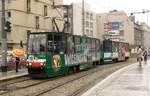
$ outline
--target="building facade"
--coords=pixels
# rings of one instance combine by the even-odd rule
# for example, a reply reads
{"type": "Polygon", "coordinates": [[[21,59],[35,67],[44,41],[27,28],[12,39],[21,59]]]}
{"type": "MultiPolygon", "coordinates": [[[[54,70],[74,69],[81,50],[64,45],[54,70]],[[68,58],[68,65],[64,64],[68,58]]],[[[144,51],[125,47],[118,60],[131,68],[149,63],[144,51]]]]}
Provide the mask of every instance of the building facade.
{"type": "Polygon", "coordinates": [[[135,22],[137,23],[134,23],[134,41],[135,41],[134,45],[135,47],[140,46],[138,45],[144,46],[144,42],[143,33],[144,33],[142,29],[142,27],[139,23],[135,22]]]}
{"type": "MultiPolygon", "coordinates": [[[[63,5],[63,0],[53,0],[55,1],[51,0],[5,0],[6,6],[5,5],[6,12],[5,10],[6,17],[5,15],[6,21],[11,21],[11,32],[7,32],[7,43],[8,49],[17,48],[20,46],[20,42],[24,42],[23,43],[26,47],[27,39],[27,33],[30,32],[43,32],[47,31],[49,32],[53,31],[57,31],[55,27],[55,26],[52,21],[54,18],[55,16],[55,20],[58,25],[60,30],[63,30],[63,12],[62,9],[57,8],[57,10],[54,8],[53,7],[54,4],[57,5],[63,5]],[[62,20],[60,20],[61,18],[62,20]]],[[[1,41],[1,36],[0,39],[1,41]]]]}
{"type": "Polygon", "coordinates": [[[102,40],[105,39],[110,39],[116,41],[127,42],[131,44],[132,45],[134,45],[134,24],[124,12],[122,11],[113,10],[108,13],[103,13],[97,14],[97,38],[102,39],[102,40]]]}
{"type": "Polygon", "coordinates": [[[84,5],[84,14],[83,13],[82,4],[80,3],[73,3],[72,6],[73,10],[73,14],[72,18],[73,16],[73,22],[72,20],[73,24],[72,26],[73,28],[73,34],[76,35],[81,35],[81,36],[85,35],[91,37],[96,37],[96,13],[95,13],[91,11],[90,12],[90,8],[88,4],[86,2],[84,5]],[[83,20],[83,15],[84,15],[84,19],[83,20]],[[83,22],[84,20],[84,24],[83,22]]]}
{"type": "Polygon", "coordinates": [[[148,49],[150,49],[150,44],[149,40],[150,36],[150,28],[147,24],[143,23],[141,23],[141,25],[143,36],[143,41],[142,39],[143,43],[143,46],[147,48],[148,49]]]}

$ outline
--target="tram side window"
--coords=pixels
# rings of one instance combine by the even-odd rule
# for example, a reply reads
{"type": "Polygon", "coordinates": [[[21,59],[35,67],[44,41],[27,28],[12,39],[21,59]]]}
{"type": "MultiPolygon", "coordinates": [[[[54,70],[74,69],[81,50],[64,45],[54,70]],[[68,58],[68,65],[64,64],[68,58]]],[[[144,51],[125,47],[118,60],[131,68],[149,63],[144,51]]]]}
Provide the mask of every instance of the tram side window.
{"type": "Polygon", "coordinates": [[[81,38],[79,37],[75,37],[75,52],[77,53],[82,51],[81,42],[81,38]]]}
{"type": "Polygon", "coordinates": [[[86,48],[86,44],[87,40],[86,42],[87,39],[86,38],[82,38],[82,52],[84,52],[85,54],[86,48]]]}
{"type": "Polygon", "coordinates": [[[91,51],[92,53],[92,41],[89,37],[87,40],[87,47],[90,53],[91,51]]]}
{"type": "Polygon", "coordinates": [[[112,42],[112,51],[114,52],[118,52],[118,48],[117,50],[118,47],[118,43],[116,42],[112,42]]]}
{"type": "Polygon", "coordinates": [[[98,52],[100,49],[100,44],[99,40],[96,40],[96,51],[98,52]]]}
{"type": "Polygon", "coordinates": [[[39,37],[40,41],[39,39],[40,43],[40,52],[45,52],[46,44],[46,39],[41,37],[40,39],[39,37]]]}
{"type": "Polygon", "coordinates": [[[92,48],[92,52],[95,52],[96,50],[96,48],[95,39],[92,40],[92,46],[91,44],[92,48]]]}
{"type": "Polygon", "coordinates": [[[53,51],[53,39],[52,34],[49,34],[48,37],[47,47],[47,51],[52,53],[53,51]]]}
{"type": "Polygon", "coordinates": [[[126,42],[125,45],[125,51],[129,51],[129,46],[126,42]]]}
{"type": "Polygon", "coordinates": [[[65,42],[65,38],[61,35],[54,35],[54,53],[56,54],[61,53],[59,54],[64,54],[65,50],[65,45],[64,47],[65,42]]]}
{"type": "Polygon", "coordinates": [[[74,53],[75,49],[74,47],[74,43],[73,36],[68,36],[67,40],[67,44],[68,48],[67,46],[68,50],[67,48],[67,53],[74,53]]]}

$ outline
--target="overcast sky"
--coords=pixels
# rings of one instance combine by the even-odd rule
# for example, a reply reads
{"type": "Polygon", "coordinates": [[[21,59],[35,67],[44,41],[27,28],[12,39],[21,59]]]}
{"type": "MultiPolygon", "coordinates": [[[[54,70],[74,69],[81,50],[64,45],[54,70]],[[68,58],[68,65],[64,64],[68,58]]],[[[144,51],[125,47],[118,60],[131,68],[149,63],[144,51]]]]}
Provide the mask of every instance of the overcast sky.
{"type": "MultiPolygon", "coordinates": [[[[132,12],[140,12],[144,9],[146,10],[150,10],[150,0],[83,0],[87,3],[91,5],[90,6],[91,10],[97,13],[107,12],[111,10],[117,9],[119,11],[125,11],[127,14],[128,15],[132,12]]],[[[149,15],[145,14],[135,14],[136,21],[139,21],[147,23],[147,15],[148,17],[148,23],[150,26],[150,13],[149,11],[149,15]]],[[[64,0],[64,4],[71,4],[73,2],[82,2],[82,0],[64,0]]]]}

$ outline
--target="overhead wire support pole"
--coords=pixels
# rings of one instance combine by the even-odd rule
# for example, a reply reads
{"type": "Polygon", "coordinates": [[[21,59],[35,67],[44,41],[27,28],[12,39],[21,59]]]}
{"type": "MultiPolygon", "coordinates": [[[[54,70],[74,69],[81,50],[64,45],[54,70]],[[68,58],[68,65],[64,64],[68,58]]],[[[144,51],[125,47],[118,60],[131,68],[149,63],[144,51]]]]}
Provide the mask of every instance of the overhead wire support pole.
{"type": "Polygon", "coordinates": [[[148,24],[148,14],[150,11],[150,10],[147,10],[143,9],[143,11],[139,12],[132,12],[131,15],[138,14],[143,14],[148,13],[146,14],[147,18],[147,26],[148,24]]]}
{"type": "Polygon", "coordinates": [[[1,7],[2,5],[2,11],[1,24],[1,29],[2,33],[1,31],[2,35],[1,34],[2,37],[1,43],[2,49],[2,60],[3,62],[1,68],[2,68],[2,72],[7,72],[7,34],[5,30],[5,0],[2,0],[1,5],[2,3],[1,7]]]}
{"type": "MultiPolygon", "coordinates": [[[[138,12],[132,12],[131,15],[138,14],[145,14],[146,12],[147,22],[147,26],[148,24],[148,14],[150,11],[150,10],[147,10],[143,9],[142,11],[138,12]]],[[[144,37],[142,32],[141,37],[142,35],[142,46],[143,44],[144,40],[143,42],[144,37]]]]}
{"type": "Polygon", "coordinates": [[[83,36],[85,35],[85,28],[84,30],[85,24],[85,18],[84,20],[85,16],[84,14],[85,14],[84,10],[85,12],[84,5],[84,0],[82,0],[82,20],[83,18],[82,24],[83,28],[82,26],[83,36]]]}
{"type": "MultiPolygon", "coordinates": [[[[52,6],[53,8],[56,9],[61,17],[63,17],[63,19],[65,19],[66,21],[64,21],[64,29],[62,30],[62,32],[66,32],[69,33],[69,28],[70,26],[69,26],[69,8],[70,8],[70,5],[55,5],[55,3],[54,0],[53,0],[53,6],[52,6]],[[57,9],[57,8],[62,8],[66,10],[66,15],[64,16],[61,15],[57,9]],[[65,30],[67,30],[65,31],[65,30]],[[65,18],[66,18],[66,19],[65,18]]],[[[57,30],[59,29],[58,26],[56,26],[57,30]]],[[[53,22],[56,25],[56,22],[53,22]]],[[[55,21],[53,20],[53,21],[55,21]]],[[[54,17],[55,18],[55,17],[54,17]]]]}
{"type": "Polygon", "coordinates": [[[148,14],[150,11],[150,10],[146,10],[147,16],[147,25],[149,24],[148,20],[149,21],[148,17],[149,19],[149,14],[148,14]]]}

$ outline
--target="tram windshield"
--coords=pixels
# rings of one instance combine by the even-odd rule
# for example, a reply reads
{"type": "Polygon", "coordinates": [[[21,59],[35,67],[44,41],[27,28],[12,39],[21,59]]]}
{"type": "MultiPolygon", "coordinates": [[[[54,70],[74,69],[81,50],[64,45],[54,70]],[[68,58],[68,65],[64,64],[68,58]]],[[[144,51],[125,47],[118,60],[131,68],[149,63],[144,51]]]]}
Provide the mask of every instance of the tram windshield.
{"type": "Polygon", "coordinates": [[[33,54],[38,53],[45,52],[46,50],[46,34],[31,34],[29,35],[28,48],[28,53],[30,54],[32,54],[35,53],[33,54]]]}

